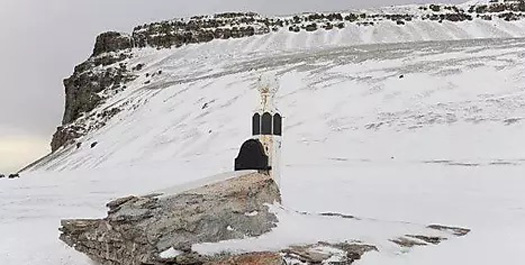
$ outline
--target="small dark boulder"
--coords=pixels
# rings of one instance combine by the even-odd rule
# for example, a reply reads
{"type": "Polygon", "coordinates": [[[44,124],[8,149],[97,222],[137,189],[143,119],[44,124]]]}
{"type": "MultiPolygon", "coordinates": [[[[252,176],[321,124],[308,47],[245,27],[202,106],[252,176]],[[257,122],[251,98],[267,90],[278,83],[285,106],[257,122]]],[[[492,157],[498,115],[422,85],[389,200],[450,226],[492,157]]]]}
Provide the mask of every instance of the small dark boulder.
{"type": "Polygon", "coordinates": [[[5,178],[5,175],[1,174],[0,175],[0,179],[5,178]]]}
{"type": "Polygon", "coordinates": [[[93,142],[92,144],[91,142],[90,148],[93,148],[98,145],[98,142],[93,142]]]}
{"type": "Polygon", "coordinates": [[[399,79],[403,79],[404,77],[404,75],[400,75],[399,78],[399,79]]]}
{"type": "Polygon", "coordinates": [[[13,174],[10,174],[8,178],[11,179],[20,178],[19,174],[17,173],[13,174]]]}
{"type": "Polygon", "coordinates": [[[305,27],[306,31],[310,32],[315,31],[319,28],[318,27],[316,23],[311,23],[313,24],[310,24],[305,27]]]}
{"type": "Polygon", "coordinates": [[[141,63],[138,64],[131,69],[134,71],[140,71],[144,68],[145,64],[141,63]]]}

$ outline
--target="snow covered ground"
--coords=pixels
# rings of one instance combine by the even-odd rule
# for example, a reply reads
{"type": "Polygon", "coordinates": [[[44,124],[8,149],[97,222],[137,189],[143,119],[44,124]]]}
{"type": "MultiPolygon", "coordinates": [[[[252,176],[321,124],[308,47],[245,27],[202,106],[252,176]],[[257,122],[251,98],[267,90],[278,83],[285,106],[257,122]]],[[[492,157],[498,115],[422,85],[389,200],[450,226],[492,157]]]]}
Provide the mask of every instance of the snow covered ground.
{"type": "MultiPolygon", "coordinates": [[[[91,264],[87,258],[58,241],[59,219],[105,217],[105,202],[121,196],[147,193],[231,170],[240,145],[250,134],[251,111],[257,102],[256,79],[262,72],[273,71],[281,77],[281,89],[277,96],[277,103],[284,117],[282,188],[283,204],[290,209],[315,213],[331,211],[354,215],[372,222],[399,222],[423,226],[435,223],[471,228],[472,232],[465,237],[448,240],[436,247],[415,248],[406,253],[395,250],[369,254],[358,264],[523,264],[525,257],[525,194],[523,190],[525,178],[525,39],[498,39],[341,46],[304,47],[295,49],[272,49],[272,40],[263,43],[264,51],[245,46],[257,44],[248,39],[187,46],[176,50],[141,50],[128,64],[147,63],[139,78],[129,85],[127,90],[111,98],[102,108],[119,107],[124,109],[103,128],[86,136],[80,148],[70,147],[59,151],[53,160],[42,162],[16,180],[0,180],[0,264],[91,264]],[[162,74],[151,77],[144,75],[162,70],[162,74]],[[90,143],[97,141],[98,145],[90,149],[90,143]]],[[[279,227],[274,235],[283,240],[316,240],[314,230],[290,231],[279,227]]],[[[357,226],[342,226],[323,227],[330,236],[350,234],[365,238],[367,231],[350,231],[357,226]]],[[[390,234],[389,226],[375,226],[366,240],[373,241],[375,237],[390,234]]],[[[294,222],[294,214],[280,213],[284,226],[294,222]]]]}

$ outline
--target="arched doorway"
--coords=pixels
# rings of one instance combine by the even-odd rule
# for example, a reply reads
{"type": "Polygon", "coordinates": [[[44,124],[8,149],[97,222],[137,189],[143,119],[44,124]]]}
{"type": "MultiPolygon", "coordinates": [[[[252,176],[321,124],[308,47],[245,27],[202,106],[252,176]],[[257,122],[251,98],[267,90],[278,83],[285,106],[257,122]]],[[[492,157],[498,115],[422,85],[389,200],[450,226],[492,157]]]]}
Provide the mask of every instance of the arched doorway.
{"type": "Polygon", "coordinates": [[[238,157],[235,160],[235,171],[244,170],[266,170],[270,169],[268,163],[268,156],[265,154],[263,144],[258,140],[254,139],[250,139],[245,141],[241,147],[238,157]]]}

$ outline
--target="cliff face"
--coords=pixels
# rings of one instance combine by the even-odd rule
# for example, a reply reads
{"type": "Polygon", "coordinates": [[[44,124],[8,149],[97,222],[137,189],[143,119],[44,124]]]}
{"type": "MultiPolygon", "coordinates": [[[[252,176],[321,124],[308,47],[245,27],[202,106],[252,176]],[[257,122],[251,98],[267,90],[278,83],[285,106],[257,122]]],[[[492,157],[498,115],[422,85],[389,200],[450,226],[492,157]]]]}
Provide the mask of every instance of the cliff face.
{"type": "MultiPolygon", "coordinates": [[[[189,19],[178,19],[137,26],[130,35],[116,32],[107,32],[98,36],[91,56],[83,63],[75,67],[73,74],[64,80],[66,98],[62,125],[58,127],[51,144],[53,152],[63,146],[75,143],[75,139],[81,137],[92,130],[103,127],[105,122],[119,112],[118,108],[93,111],[109,97],[125,89],[127,84],[137,78],[137,74],[143,68],[144,64],[129,66],[125,61],[136,56],[138,51],[145,48],[163,49],[176,48],[186,45],[209,42],[216,39],[235,39],[267,34],[283,31],[292,36],[306,33],[336,31],[350,27],[346,34],[356,34],[356,26],[368,36],[385,25],[398,27],[394,31],[402,34],[391,40],[395,42],[404,41],[403,28],[411,23],[455,23],[459,25],[473,21],[486,21],[491,20],[512,21],[521,20],[525,15],[525,1],[506,1],[504,2],[461,6],[432,4],[416,7],[395,7],[372,11],[324,13],[312,13],[283,17],[263,17],[253,13],[227,13],[210,16],[196,16],[189,19]],[[90,117],[103,117],[89,124],[85,122],[90,117]]],[[[500,34],[513,38],[512,33],[502,30],[500,34]]],[[[433,32],[421,32],[432,39],[433,32]]],[[[413,34],[413,28],[406,30],[409,35],[413,34]]],[[[427,31],[429,27],[422,27],[421,31],[427,31]]],[[[345,42],[353,37],[344,37],[345,42]]],[[[490,35],[477,37],[495,37],[490,35]]]]}
{"type": "Polygon", "coordinates": [[[113,90],[117,90],[121,88],[128,82],[135,78],[125,64],[116,64],[132,56],[131,51],[133,44],[132,38],[123,34],[115,32],[108,32],[102,34],[97,37],[93,53],[86,61],[75,67],[74,73],[63,81],[66,97],[64,114],[61,127],[58,127],[56,132],[53,137],[51,144],[53,152],[64,145],[83,135],[87,128],[81,125],[71,124],[83,115],[91,111],[101,103],[105,98],[98,93],[108,89],[113,90]]]}

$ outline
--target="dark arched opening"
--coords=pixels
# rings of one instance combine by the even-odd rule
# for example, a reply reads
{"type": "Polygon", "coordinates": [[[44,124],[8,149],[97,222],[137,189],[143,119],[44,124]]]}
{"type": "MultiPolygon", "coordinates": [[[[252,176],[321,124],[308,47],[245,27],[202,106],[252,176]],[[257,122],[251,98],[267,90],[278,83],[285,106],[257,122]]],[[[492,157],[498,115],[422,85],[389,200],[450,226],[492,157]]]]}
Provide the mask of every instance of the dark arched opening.
{"type": "Polygon", "coordinates": [[[258,140],[254,139],[250,139],[245,141],[241,147],[238,157],[235,160],[235,171],[244,170],[269,170],[268,161],[268,156],[265,154],[263,144],[258,140]]]}
{"type": "Polygon", "coordinates": [[[278,113],[277,112],[274,116],[273,121],[273,134],[276,135],[281,136],[282,134],[282,118],[280,114],[278,113]]]}
{"type": "Polygon", "coordinates": [[[257,113],[253,115],[252,122],[252,135],[260,135],[261,133],[261,119],[260,114],[257,113]]]}
{"type": "Polygon", "coordinates": [[[266,135],[271,135],[272,133],[272,116],[270,113],[266,112],[262,115],[262,125],[261,134],[266,135]]]}

